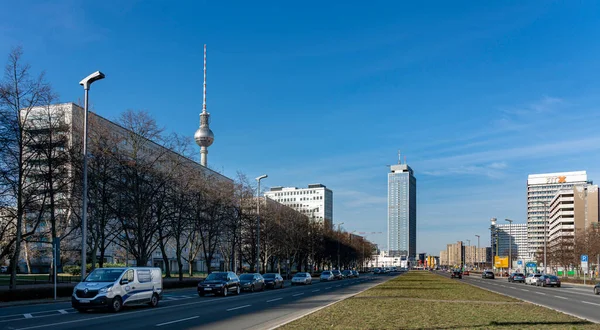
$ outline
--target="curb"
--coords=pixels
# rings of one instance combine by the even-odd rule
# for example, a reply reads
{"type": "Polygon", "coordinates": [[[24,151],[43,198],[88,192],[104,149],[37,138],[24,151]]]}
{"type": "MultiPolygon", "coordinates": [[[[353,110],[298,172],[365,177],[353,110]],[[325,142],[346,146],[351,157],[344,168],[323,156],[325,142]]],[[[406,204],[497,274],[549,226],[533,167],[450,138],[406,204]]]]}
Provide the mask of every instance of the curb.
{"type": "MultiPolygon", "coordinates": [[[[271,330],[276,329],[290,323],[309,315],[331,306],[352,297],[357,295],[365,291],[385,283],[390,280],[396,277],[396,276],[385,281],[375,285],[371,286],[360,291],[355,293],[349,294],[336,301],[330,303],[326,305],[322,306],[316,308],[291,319],[283,322],[267,329],[271,330]]],[[[399,274],[401,275],[397,275],[400,276],[403,274],[399,274]]]]}

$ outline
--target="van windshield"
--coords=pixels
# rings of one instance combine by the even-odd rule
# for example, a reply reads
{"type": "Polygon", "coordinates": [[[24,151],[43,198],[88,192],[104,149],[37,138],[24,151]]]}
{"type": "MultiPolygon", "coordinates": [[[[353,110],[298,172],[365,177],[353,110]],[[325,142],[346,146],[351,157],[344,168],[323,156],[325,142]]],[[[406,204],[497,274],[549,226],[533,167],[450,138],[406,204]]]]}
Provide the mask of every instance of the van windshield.
{"type": "Polygon", "coordinates": [[[125,269],[106,269],[98,268],[93,271],[89,274],[85,280],[85,282],[115,282],[123,273],[125,269]]]}

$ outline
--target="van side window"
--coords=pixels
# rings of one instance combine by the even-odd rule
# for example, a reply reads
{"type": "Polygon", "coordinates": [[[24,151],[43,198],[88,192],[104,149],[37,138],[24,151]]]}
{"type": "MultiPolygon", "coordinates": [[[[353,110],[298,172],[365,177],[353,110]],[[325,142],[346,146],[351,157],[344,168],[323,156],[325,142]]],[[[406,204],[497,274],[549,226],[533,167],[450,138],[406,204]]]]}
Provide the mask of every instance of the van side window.
{"type": "Polygon", "coordinates": [[[138,281],[141,283],[147,283],[152,281],[151,271],[149,270],[137,270],[138,281]]]}
{"type": "Polygon", "coordinates": [[[124,280],[128,280],[130,283],[133,282],[134,278],[134,271],[131,269],[127,271],[126,274],[123,275],[122,279],[124,280]]]}

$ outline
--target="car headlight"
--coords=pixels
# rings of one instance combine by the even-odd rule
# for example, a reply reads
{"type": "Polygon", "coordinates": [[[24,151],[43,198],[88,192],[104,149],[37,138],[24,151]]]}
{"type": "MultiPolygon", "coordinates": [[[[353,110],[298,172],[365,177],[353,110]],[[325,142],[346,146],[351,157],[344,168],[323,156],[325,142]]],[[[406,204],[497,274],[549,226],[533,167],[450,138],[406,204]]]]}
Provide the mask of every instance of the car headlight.
{"type": "Polygon", "coordinates": [[[100,293],[106,293],[112,291],[113,286],[111,285],[100,289],[99,292],[100,293]]]}

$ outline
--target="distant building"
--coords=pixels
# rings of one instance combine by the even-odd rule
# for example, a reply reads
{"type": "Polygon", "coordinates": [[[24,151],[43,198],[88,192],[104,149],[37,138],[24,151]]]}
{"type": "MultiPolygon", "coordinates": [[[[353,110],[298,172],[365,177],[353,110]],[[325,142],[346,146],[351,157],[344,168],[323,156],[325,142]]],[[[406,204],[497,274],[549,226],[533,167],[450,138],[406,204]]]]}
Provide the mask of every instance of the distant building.
{"type": "Polygon", "coordinates": [[[496,218],[492,218],[491,233],[490,231],[493,252],[494,256],[509,257],[511,254],[513,261],[513,266],[517,264],[513,260],[530,260],[529,253],[530,252],[528,238],[528,224],[517,224],[513,223],[499,224],[496,223],[496,218]],[[509,250],[513,250],[509,255],[509,250]]]}
{"type": "Polygon", "coordinates": [[[598,224],[599,212],[599,197],[597,185],[577,185],[572,188],[559,191],[550,202],[549,209],[549,234],[547,246],[562,248],[574,246],[575,233],[598,224]]]}
{"type": "Polygon", "coordinates": [[[406,256],[411,260],[415,260],[416,256],[416,217],[417,213],[416,194],[416,180],[412,169],[406,164],[390,165],[390,173],[388,173],[388,244],[389,254],[393,256],[406,256]]]}
{"type": "Polygon", "coordinates": [[[273,187],[268,191],[263,194],[269,198],[304,214],[314,220],[324,224],[327,228],[331,229],[333,222],[333,192],[323,184],[309,184],[307,188],[285,187],[273,187]]]}
{"type": "Polygon", "coordinates": [[[442,250],[441,252],[440,250],[439,265],[445,267],[449,265],[448,256],[447,250],[442,250]]]}
{"type": "Polygon", "coordinates": [[[588,179],[586,171],[575,171],[573,172],[564,172],[540,174],[533,174],[528,176],[527,185],[527,238],[529,246],[528,259],[533,261],[536,253],[543,250],[544,245],[544,241],[548,236],[548,222],[549,216],[548,209],[550,202],[559,191],[567,189],[571,189],[576,185],[584,185],[588,183],[588,179]]]}

